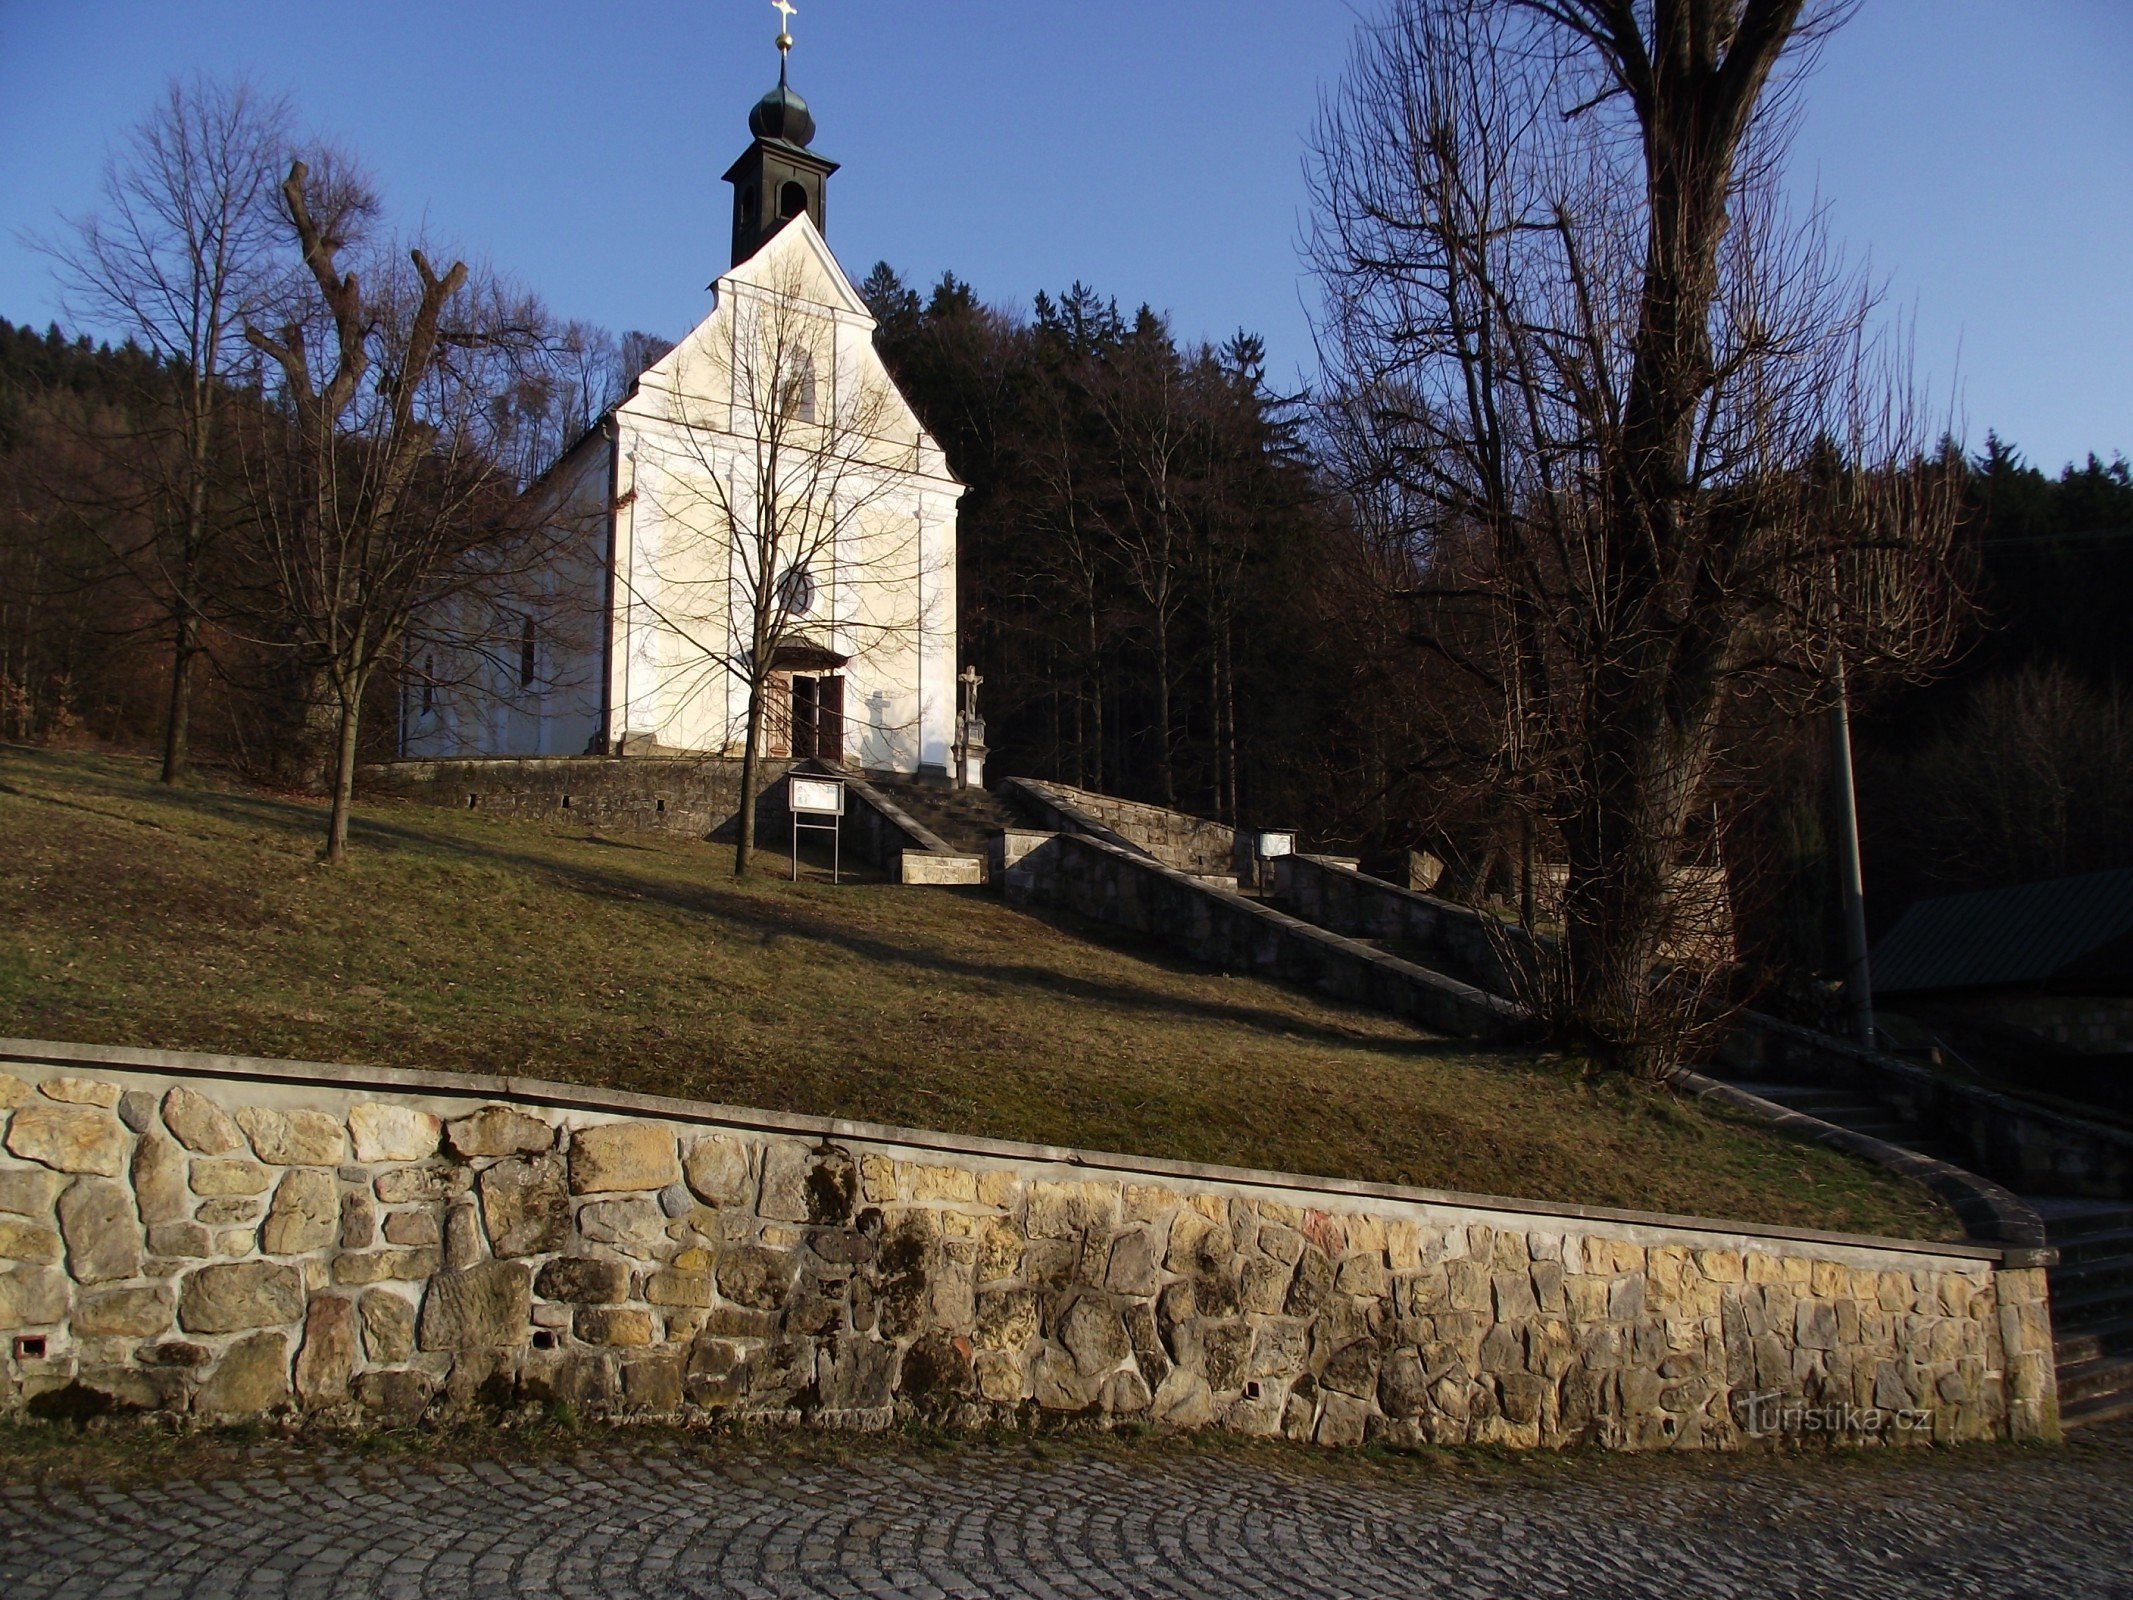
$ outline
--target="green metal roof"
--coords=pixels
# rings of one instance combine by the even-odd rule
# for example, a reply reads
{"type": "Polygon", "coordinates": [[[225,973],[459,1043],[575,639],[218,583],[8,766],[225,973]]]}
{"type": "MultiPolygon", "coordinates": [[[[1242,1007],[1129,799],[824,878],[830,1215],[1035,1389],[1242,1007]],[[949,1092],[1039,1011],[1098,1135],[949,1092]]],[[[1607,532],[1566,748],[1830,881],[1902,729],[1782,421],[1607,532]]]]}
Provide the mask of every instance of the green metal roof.
{"type": "Polygon", "coordinates": [[[2117,988],[2133,980],[2133,868],[2091,873],[2005,888],[1934,898],[1915,903],[1871,953],[1873,988],[1878,995],[1945,990],[2090,982],[2117,988]]]}

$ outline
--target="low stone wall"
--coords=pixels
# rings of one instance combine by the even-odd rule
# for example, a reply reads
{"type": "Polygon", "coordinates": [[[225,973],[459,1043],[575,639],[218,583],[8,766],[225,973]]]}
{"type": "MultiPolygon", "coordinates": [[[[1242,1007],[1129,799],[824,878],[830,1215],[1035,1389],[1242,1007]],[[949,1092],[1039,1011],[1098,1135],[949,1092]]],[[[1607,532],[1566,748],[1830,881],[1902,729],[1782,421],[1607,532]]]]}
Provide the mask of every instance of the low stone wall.
{"type": "MultiPolygon", "coordinates": [[[[630,757],[508,758],[392,762],[363,768],[359,776],[364,792],[496,816],[577,827],[666,832],[706,837],[733,821],[739,807],[741,761],[719,757],[630,757]]],[[[762,762],[762,791],[767,793],[793,765],[786,760],[762,762]]]]}
{"type": "Polygon", "coordinates": [[[1011,834],[1003,844],[1020,853],[1002,880],[1010,897],[1054,906],[1150,936],[1182,955],[1232,971],[1256,973],[1400,1016],[1439,1033],[1491,1039],[1521,1036],[1530,1024],[1519,1008],[1472,985],[1375,950],[1089,833],[1011,834]]]}
{"type": "Polygon", "coordinates": [[[1083,831],[1126,844],[1176,870],[1200,876],[1241,877],[1250,874],[1254,864],[1254,836],[1227,825],[1161,807],[1126,800],[1062,784],[1028,779],[1009,779],[1005,783],[1051,816],[1062,831],[1083,831]]]}
{"type": "Polygon", "coordinates": [[[875,1427],[918,1415],[965,1426],[1080,1417],[1316,1440],[1717,1449],[1779,1439],[1954,1441],[2057,1436],[2044,1273],[2006,1267],[1993,1249],[1856,1238],[1128,1158],[503,1080],[0,1040],[0,1410],[79,1415],[118,1406],[212,1418],[289,1411],[391,1418],[553,1400],[596,1411],[875,1427]]]}
{"type": "Polygon", "coordinates": [[[1469,908],[1363,874],[1348,862],[1316,855],[1299,854],[1273,862],[1275,902],[1304,920],[1349,937],[1409,943],[1423,951],[1421,964],[1508,999],[1518,992],[1512,955],[1524,936],[1520,929],[1469,908]]]}

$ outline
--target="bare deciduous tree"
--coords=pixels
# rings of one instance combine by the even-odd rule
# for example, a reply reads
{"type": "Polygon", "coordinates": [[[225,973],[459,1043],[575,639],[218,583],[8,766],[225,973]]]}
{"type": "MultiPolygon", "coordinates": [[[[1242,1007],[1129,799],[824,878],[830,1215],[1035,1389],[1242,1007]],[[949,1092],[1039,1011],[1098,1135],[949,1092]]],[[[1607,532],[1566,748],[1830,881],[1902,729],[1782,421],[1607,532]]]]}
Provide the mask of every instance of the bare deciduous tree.
{"type": "Polygon", "coordinates": [[[286,229],[298,248],[309,288],[272,332],[248,325],[245,338],[278,368],[280,381],[248,437],[245,463],[263,563],[266,637],[297,654],[329,693],[335,731],[326,858],[345,857],[361,713],[369,686],[418,613],[449,615],[456,599],[494,586],[505,569],[538,563],[541,524],[527,515],[498,430],[498,397],[510,394],[522,371],[517,357],[539,340],[540,310],[457,262],[439,274],[421,248],[408,249],[404,263],[383,251],[354,268],[375,203],[363,185],[334,163],[317,172],[297,160],[280,188],[286,229]]]}
{"type": "Polygon", "coordinates": [[[1564,1031],[1639,1072],[1662,1074],[1694,1046],[1704,998],[1678,955],[1698,934],[1679,925],[1706,899],[1677,889],[1715,865],[1702,845],[1729,734],[1755,715],[1797,713],[1826,699],[1836,669],[1923,671],[1947,649],[1955,477],[1924,447],[1899,362],[1873,340],[1871,292],[1832,257],[1816,216],[1790,216],[1775,182],[1798,66],[1850,7],[1802,0],[1398,0],[1386,22],[1364,31],[1342,92],[1326,101],[1315,141],[1315,262],[1325,293],[1322,338],[1338,452],[1394,545],[1414,639],[1437,658],[1466,717],[1437,728],[1465,765],[1565,852],[1558,959],[1536,991],[1564,1031]]]}
{"type": "Polygon", "coordinates": [[[58,265],[67,311],[77,322],[132,339],[157,359],[152,386],[111,426],[140,515],[93,519],[113,532],[113,554],[156,605],[170,641],[171,667],[161,777],[176,783],[187,761],[191,689],[211,608],[210,556],[233,522],[228,506],[212,504],[216,453],[243,322],[260,314],[279,276],[275,187],[288,139],[288,106],[242,84],[172,81],[156,109],[130,133],[105,170],[102,209],[71,224],[65,240],[44,246],[58,265]]]}

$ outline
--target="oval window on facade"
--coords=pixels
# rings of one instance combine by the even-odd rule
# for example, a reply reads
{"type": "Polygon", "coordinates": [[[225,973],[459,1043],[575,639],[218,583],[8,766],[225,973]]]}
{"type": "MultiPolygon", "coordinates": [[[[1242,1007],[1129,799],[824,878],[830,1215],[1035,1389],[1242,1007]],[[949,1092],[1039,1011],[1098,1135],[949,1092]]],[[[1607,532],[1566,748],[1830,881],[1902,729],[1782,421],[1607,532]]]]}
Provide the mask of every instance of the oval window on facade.
{"type": "Polygon", "coordinates": [[[804,568],[788,568],[780,578],[777,585],[777,598],[779,606],[787,615],[796,617],[809,615],[813,609],[817,595],[816,584],[810,572],[804,568]]]}

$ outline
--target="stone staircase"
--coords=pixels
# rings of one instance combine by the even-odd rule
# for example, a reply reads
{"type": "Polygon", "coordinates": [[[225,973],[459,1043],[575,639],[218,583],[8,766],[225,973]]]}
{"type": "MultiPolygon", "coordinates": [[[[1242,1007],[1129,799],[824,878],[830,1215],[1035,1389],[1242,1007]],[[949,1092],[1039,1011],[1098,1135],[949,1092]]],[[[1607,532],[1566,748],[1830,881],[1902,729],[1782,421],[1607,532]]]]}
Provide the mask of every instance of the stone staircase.
{"type": "Polygon", "coordinates": [[[2060,1263],[2049,1270],[2055,1351],[2062,1420],[2069,1427],[2133,1415],[2133,1204],[2046,1197],[2030,1200],[2046,1221],[2047,1237],[2060,1253],[2060,1263]]]}
{"type": "MultiPolygon", "coordinates": [[[[2062,1424],[2070,1428],[2133,1414],[2133,1203],[2044,1196],[2023,1196],[2044,1220],[2048,1243],[2059,1252],[2059,1263],[2048,1270],[2062,1424]]],[[[1818,1084],[1789,1084],[1730,1079],[1734,1086],[1785,1107],[1958,1166],[1967,1165],[1966,1156],[1872,1095],[1818,1084]]]]}
{"type": "Polygon", "coordinates": [[[1007,800],[989,790],[947,787],[923,782],[908,775],[868,776],[867,783],[958,850],[988,858],[990,841],[1004,830],[1026,826],[1026,820],[1007,800]]]}

